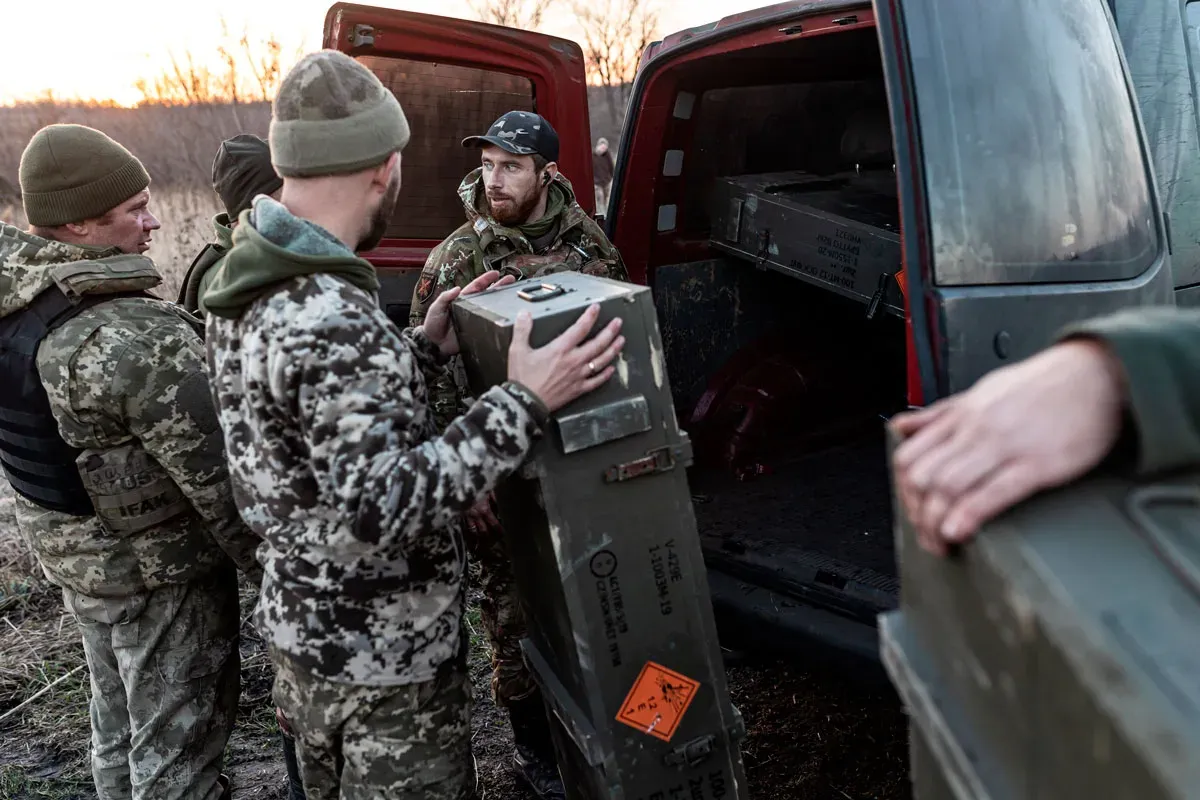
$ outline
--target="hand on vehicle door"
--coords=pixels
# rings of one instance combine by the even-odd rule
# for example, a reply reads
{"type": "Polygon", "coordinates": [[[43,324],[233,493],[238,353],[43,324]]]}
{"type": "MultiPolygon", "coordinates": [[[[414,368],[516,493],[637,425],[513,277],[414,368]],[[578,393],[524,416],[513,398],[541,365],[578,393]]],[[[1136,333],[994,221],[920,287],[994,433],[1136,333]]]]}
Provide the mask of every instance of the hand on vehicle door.
{"type": "Polygon", "coordinates": [[[1111,450],[1119,436],[1126,393],[1121,365],[1102,343],[1080,339],[1057,345],[1020,363],[994,371],[963,392],[940,401],[920,411],[895,416],[891,424],[904,441],[895,451],[893,467],[900,501],[915,526],[922,548],[944,556],[948,544],[966,541],[988,520],[1041,490],[1068,483],[1096,466],[1111,450]]]}
{"type": "Polygon", "coordinates": [[[599,305],[592,304],[569,329],[544,347],[534,349],[530,347],[529,338],[533,326],[532,315],[523,311],[517,318],[509,351],[508,378],[521,384],[540,398],[552,413],[582,395],[600,386],[610,378],[614,370],[611,363],[626,342],[619,334],[621,319],[614,319],[592,339],[587,339],[600,313],[599,305]]]}
{"type": "Polygon", "coordinates": [[[515,282],[515,277],[510,275],[502,278],[498,271],[493,270],[485,273],[463,287],[455,287],[442,292],[431,305],[422,326],[426,336],[437,346],[444,356],[454,356],[460,351],[450,312],[450,304],[460,296],[467,296],[489,290],[497,289],[515,282]]]}

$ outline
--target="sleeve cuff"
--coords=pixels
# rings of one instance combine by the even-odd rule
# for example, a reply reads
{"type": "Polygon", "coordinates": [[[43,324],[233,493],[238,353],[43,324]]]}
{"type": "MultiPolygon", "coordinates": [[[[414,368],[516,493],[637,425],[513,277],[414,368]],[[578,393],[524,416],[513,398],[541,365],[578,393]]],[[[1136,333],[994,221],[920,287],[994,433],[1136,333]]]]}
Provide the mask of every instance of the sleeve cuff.
{"type": "Polygon", "coordinates": [[[436,368],[442,367],[449,363],[451,357],[445,356],[437,345],[436,346],[424,332],[423,326],[417,326],[408,329],[409,338],[415,346],[421,361],[436,368]]]}
{"type": "Polygon", "coordinates": [[[1180,422],[1191,418],[1169,350],[1164,344],[1161,332],[1124,313],[1071,326],[1062,332],[1059,342],[1090,340],[1104,345],[1120,365],[1125,397],[1125,419],[1120,442],[1113,455],[1121,454],[1125,464],[1134,466],[1138,474],[1150,474],[1180,467],[1192,462],[1200,453],[1200,442],[1196,442],[1190,425],[1184,431],[1180,422]]]}
{"type": "Polygon", "coordinates": [[[501,388],[514,397],[528,412],[540,430],[549,422],[550,412],[544,403],[530,390],[518,382],[509,380],[502,384],[501,388]]]}

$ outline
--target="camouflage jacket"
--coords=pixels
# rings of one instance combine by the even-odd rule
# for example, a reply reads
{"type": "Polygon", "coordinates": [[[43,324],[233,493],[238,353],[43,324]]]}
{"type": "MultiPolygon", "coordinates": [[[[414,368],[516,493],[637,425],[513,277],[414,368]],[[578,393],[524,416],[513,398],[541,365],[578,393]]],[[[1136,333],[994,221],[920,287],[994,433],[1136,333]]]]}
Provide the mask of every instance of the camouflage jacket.
{"type": "MultiPolygon", "coordinates": [[[[239,519],[226,470],[221,435],[204,366],[202,345],[193,319],[170,303],[149,297],[122,297],[84,309],[46,336],[38,350],[37,366],[63,440],[82,451],[77,464],[97,464],[144,488],[156,483],[172,496],[187,499],[180,514],[136,532],[115,530],[97,517],[79,517],[47,510],[17,495],[17,522],[51,582],[92,597],[116,597],[197,579],[231,557],[241,569],[255,571],[254,552],[259,542],[239,519]]],[[[70,295],[105,294],[152,288],[162,282],[151,260],[48,241],[6,225],[0,228],[0,317],[19,312],[45,289],[57,284],[70,295]]]]}
{"type": "MultiPolygon", "coordinates": [[[[412,298],[410,325],[421,325],[432,301],[443,291],[467,283],[492,268],[521,280],[560,271],[577,271],[623,281],[629,281],[626,269],[617,250],[609,241],[601,228],[577,203],[571,184],[561,173],[556,176],[557,185],[566,192],[568,199],[555,233],[540,251],[518,228],[503,226],[485,214],[481,167],[466,175],[458,191],[468,221],[436,247],[427,259],[412,298]]],[[[438,379],[430,391],[436,422],[441,429],[466,406],[468,398],[459,360],[455,359],[446,375],[438,379]]]]}
{"type": "MultiPolygon", "coordinates": [[[[210,313],[206,320],[206,344],[236,496],[244,519],[263,537],[264,580],[256,622],[272,644],[309,671],[333,681],[363,685],[405,684],[430,680],[460,647],[465,551],[459,527],[461,514],[521,464],[540,433],[547,415],[538,400],[516,384],[494,387],[438,437],[426,403],[426,379],[443,370],[444,359],[419,328],[400,331],[379,308],[377,298],[336,275],[320,273],[284,279],[270,286],[235,318],[210,313]]],[[[230,258],[254,259],[353,256],[348,249],[306,229],[279,204],[261,197],[236,231],[230,258]]]]}

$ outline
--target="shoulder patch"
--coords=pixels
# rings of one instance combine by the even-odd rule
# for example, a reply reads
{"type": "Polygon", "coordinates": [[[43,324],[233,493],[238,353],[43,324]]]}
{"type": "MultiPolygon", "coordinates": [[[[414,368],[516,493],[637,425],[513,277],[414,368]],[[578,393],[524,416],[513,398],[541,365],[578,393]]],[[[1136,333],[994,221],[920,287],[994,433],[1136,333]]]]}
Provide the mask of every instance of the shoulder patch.
{"type": "Polygon", "coordinates": [[[416,294],[419,302],[424,303],[428,301],[432,295],[435,287],[435,282],[433,276],[428,274],[422,274],[417,285],[416,294]]]}

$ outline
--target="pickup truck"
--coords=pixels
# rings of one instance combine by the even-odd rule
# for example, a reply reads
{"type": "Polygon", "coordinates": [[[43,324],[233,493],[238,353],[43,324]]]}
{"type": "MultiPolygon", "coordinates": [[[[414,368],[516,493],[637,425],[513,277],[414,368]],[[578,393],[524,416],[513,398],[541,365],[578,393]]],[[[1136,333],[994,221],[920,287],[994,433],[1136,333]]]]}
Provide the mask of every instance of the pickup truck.
{"type": "MultiPolygon", "coordinates": [[[[634,279],[653,288],[678,418],[696,446],[690,480],[715,611],[723,632],[810,654],[821,644],[877,661],[876,616],[896,606],[898,591],[883,424],[890,415],[963,389],[990,370],[1032,354],[1068,322],[1129,306],[1200,301],[1200,120],[1196,104],[1200,0],[813,0],[772,5],[668,36],[646,49],[633,84],[605,225],[634,279]]],[[[430,249],[464,220],[454,189],[478,157],[458,143],[510,109],[536,110],[554,123],[562,142],[560,165],[589,213],[593,202],[585,60],[578,45],[560,38],[464,20],[338,3],[326,15],[323,44],[357,57],[397,93],[413,126],[400,202],[384,243],[367,255],[381,273],[381,303],[397,324],[406,325],[416,277],[430,249]]]]}

